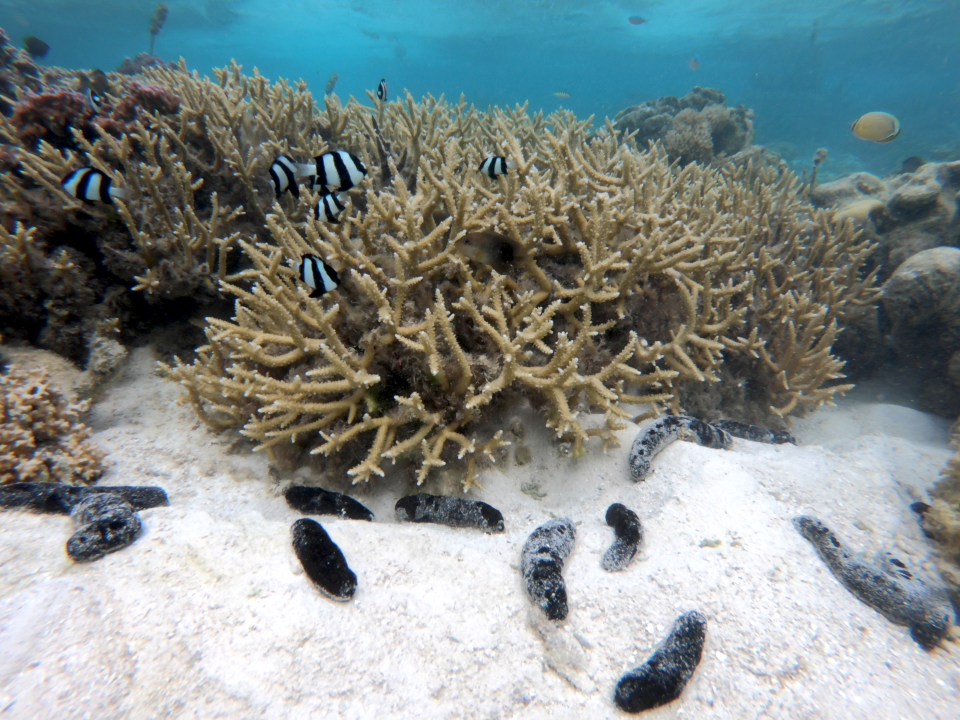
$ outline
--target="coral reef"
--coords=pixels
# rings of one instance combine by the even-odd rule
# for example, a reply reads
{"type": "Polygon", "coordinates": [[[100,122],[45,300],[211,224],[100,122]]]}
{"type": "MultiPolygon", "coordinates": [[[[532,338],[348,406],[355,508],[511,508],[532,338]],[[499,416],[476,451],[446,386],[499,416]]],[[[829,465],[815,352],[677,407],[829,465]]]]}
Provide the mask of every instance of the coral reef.
{"type": "MultiPolygon", "coordinates": [[[[269,241],[242,238],[238,243],[252,267],[222,281],[221,290],[238,298],[233,320],[212,319],[196,362],[163,366],[163,373],[182,384],[200,417],[214,428],[238,427],[274,456],[309,452],[345,466],[356,483],[384,473],[383,461],[412,465],[419,481],[454,459],[465,460],[464,487],[474,484],[478,459],[494,460],[505,440],[499,428],[481,429],[503,407],[525,396],[542,411],[548,427],[580,453],[591,436],[611,445],[623,421],[636,415],[628,406],[646,403],[678,411],[697,391],[681,396],[681,387],[730,384],[739,403],[760,408],[761,421],[819,406],[848,387],[840,384],[842,364],[829,351],[847,315],[874,302],[873,277],[864,267],[872,247],[857,237],[851,222],[840,224],[801,201],[795,176],[734,166],[718,169],[673,166],[660,147],[637,153],[610,124],[595,133],[569,113],[529,117],[523,108],[481,113],[464,103],[406,99],[365,108],[328,97],[319,124],[278,111],[270,147],[298,158],[332,147],[351,151],[373,172],[355,191],[340,227],[310,220],[316,196],[286,197],[266,217],[269,241]],[[515,261],[496,270],[459,254],[456,243],[467,231],[494,230],[516,246],[515,261]],[[297,269],[304,254],[318,254],[340,273],[340,288],[321,298],[308,298],[297,269]],[[509,157],[516,169],[494,180],[471,170],[491,153],[509,157]],[[582,420],[590,412],[604,416],[599,426],[582,420]]],[[[188,118],[216,96],[235,97],[255,81],[224,70],[216,84],[193,76],[153,73],[178,87],[188,118]]],[[[267,166],[229,146],[221,151],[252,195],[261,196],[267,166]]],[[[308,93],[292,93],[285,108],[313,107],[308,93]]],[[[261,95],[276,92],[259,83],[261,95]]],[[[719,414],[723,396],[710,409],[719,414]]]]}
{"type": "Polygon", "coordinates": [[[6,33],[0,28],[0,113],[8,115],[12,109],[8,99],[15,98],[19,90],[38,91],[42,86],[40,69],[28,53],[15,47],[10,41],[6,33]]]}
{"type": "Polygon", "coordinates": [[[135,75],[140,74],[150,68],[169,69],[174,69],[177,67],[176,63],[166,62],[159,57],[150,54],[146,52],[138,53],[133,59],[128,57],[124,58],[123,62],[115,69],[114,73],[125,75],[135,75]]]}
{"type": "Polygon", "coordinates": [[[883,179],[861,172],[831,183],[818,185],[809,195],[811,202],[820,207],[835,209],[839,218],[849,218],[878,247],[870,262],[884,284],[883,312],[879,318],[867,312],[851,318],[843,339],[836,349],[842,357],[856,359],[851,373],[862,376],[878,370],[883,359],[919,372],[921,386],[917,407],[953,418],[960,412],[960,374],[950,376],[951,358],[959,348],[954,304],[952,248],[960,244],[960,215],[957,195],[960,190],[960,163],[925,163],[912,172],[883,179]]]}
{"type": "Polygon", "coordinates": [[[810,193],[810,200],[817,206],[835,208],[840,216],[853,218],[879,246],[874,261],[882,267],[880,279],[885,281],[901,263],[921,251],[942,246],[960,245],[960,218],[957,195],[960,190],[960,162],[948,163],[926,163],[912,173],[903,173],[883,180],[867,173],[858,173],[833,182],[819,185],[810,193]]]}
{"type": "Polygon", "coordinates": [[[682,166],[692,162],[706,164],[721,156],[731,156],[751,145],[753,133],[753,113],[742,105],[735,109],[726,107],[724,94],[717,89],[695,87],[686,96],[679,98],[670,96],[624,109],[615,116],[614,126],[620,133],[635,133],[634,139],[640,148],[646,148],[650,142],[662,141],[670,161],[678,160],[682,166]]]}
{"type": "MultiPolygon", "coordinates": [[[[942,556],[939,566],[942,577],[950,590],[954,604],[960,612],[960,452],[956,452],[941,473],[941,477],[929,491],[933,503],[923,514],[923,528],[928,535],[942,545],[942,556]]],[[[960,448],[960,424],[954,426],[952,442],[955,448],[960,448]]]]}
{"type": "MultiPolygon", "coordinates": [[[[839,383],[843,363],[830,352],[842,326],[874,303],[874,279],[867,264],[872,247],[846,223],[806,205],[795,176],[755,154],[737,152],[739,163],[679,168],[659,144],[642,153],[610,123],[597,130],[567,112],[531,116],[522,108],[481,112],[466,104],[408,97],[368,108],[327,95],[322,111],[305,87],[245,75],[233,64],[211,79],[156,65],[137,78],[108,76],[116,90],[85,128],[71,125],[69,147],[42,134],[25,140],[11,118],[0,117],[0,140],[17,165],[0,179],[3,220],[0,311],[15,336],[59,350],[92,369],[120,358],[131,327],[216,304],[223,294],[237,298],[233,320],[211,317],[196,362],[164,366],[165,374],[182,383],[201,418],[215,427],[239,427],[275,458],[312,454],[347,469],[356,482],[382,474],[385,460],[414,468],[418,481],[453,460],[465,461],[464,487],[474,484],[478,461],[494,461],[508,442],[489,423],[505,405],[524,397],[541,409],[550,428],[579,454],[590,437],[611,445],[624,420],[643,414],[691,408],[707,420],[726,413],[761,424],[820,405],[848,387],[839,383]],[[344,223],[336,227],[312,221],[313,192],[275,202],[266,171],[277,154],[312,158],[330,149],[349,150],[372,170],[365,183],[350,192],[344,223]],[[62,176],[91,164],[130,194],[110,205],[83,205],[60,187],[62,176]],[[457,243],[467,232],[496,232],[518,250],[515,261],[494,269],[460,254],[457,243]],[[318,254],[341,274],[341,287],[322,298],[306,298],[296,268],[305,253],[318,254]],[[471,170],[492,153],[510,159],[508,176],[491,179],[471,170]]],[[[674,104],[671,122],[687,109],[709,123],[712,155],[734,153],[749,141],[749,113],[725,109],[720,93],[698,90],[674,104]]],[[[42,95],[74,92],[77,77],[57,73],[42,95]]]]}
{"type": "MultiPolygon", "coordinates": [[[[229,246],[238,236],[235,225],[249,230],[259,217],[247,191],[205,138],[204,110],[185,118],[179,111],[180,99],[175,85],[143,76],[105,75],[109,87],[96,110],[81,90],[88,75],[48,69],[40,86],[15,87],[7,97],[17,100],[0,119],[0,162],[9,170],[0,175],[0,322],[6,334],[54,350],[93,370],[92,379],[104,378],[109,361],[125,353],[120,347],[134,332],[221,300],[214,279],[227,276],[229,246]],[[123,205],[83,204],[66,193],[59,182],[70,171],[87,164],[97,166],[134,195],[123,205]]],[[[0,43],[0,55],[17,52],[0,43]]],[[[221,117],[210,103],[211,122],[221,117]]],[[[227,142],[218,130],[217,142],[227,142]]],[[[255,133],[256,123],[244,126],[255,133]]]]}
{"type": "Polygon", "coordinates": [[[0,379],[0,484],[41,481],[74,484],[90,483],[99,478],[104,469],[104,455],[89,439],[90,431],[79,419],[88,406],[85,402],[70,402],[53,385],[47,373],[41,370],[22,371],[12,365],[0,379]]]}

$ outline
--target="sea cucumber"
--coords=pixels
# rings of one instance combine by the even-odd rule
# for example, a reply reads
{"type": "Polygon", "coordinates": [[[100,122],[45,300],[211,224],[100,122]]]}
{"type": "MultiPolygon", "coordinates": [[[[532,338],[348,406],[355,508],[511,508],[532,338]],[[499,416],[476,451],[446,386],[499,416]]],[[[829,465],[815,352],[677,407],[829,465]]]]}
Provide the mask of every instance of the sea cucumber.
{"type": "Polygon", "coordinates": [[[359,502],[344,494],[317,487],[312,487],[295,485],[288,488],[284,493],[288,505],[304,514],[323,515],[333,515],[347,519],[374,521],[374,515],[371,511],[359,502]]]}
{"type": "Polygon", "coordinates": [[[709,423],[714,427],[722,430],[734,437],[762,443],[779,444],[791,443],[796,445],[796,438],[784,431],[779,431],[731,420],[719,420],[709,423]]]}
{"type": "Polygon", "coordinates": [[[678,698],[701,660],[706,634],[706,618],[697,611],[690,611],[680,616],[675,622],[667,639],[645,663],[627,672],[618,682],[615,693],[615,702],[625,712],[636,713],[664,705],[678,698]]]}
{"type": "Polygon", "coordinates": [[[70,514],[74,507],[83,500],[91,496],[104,493],[120,496],[137,510],[169,505],[167,494],[162,488],[150,486],[96,486],[92,487],[74,486],[57,483],[16,483],[0,486],[0,508],[21,508],[45,513],[60,514],[70,514]]]}
{"type": "Polygon", "coordinates": [[[291,529],[294,550],[306,573],[324,594],[334,600],[343,602],[349,600],[354,595],[357,585],[357,577],[349,567],[342,552],[319,523],[311,519],[305,518],[295,521],[291,529]]]}
{"type": "Polygon", "coordinates": [[[102,558],[105,554],[119,550],[132,544],[140,534],[142,527],[139,516],[132,505],[121,496],[107,493],[89,495],[74,506],[71,515],[77,529],[68,541],[66,547],[67,554],[76,562],[90,562],[102,558]]]}
{"type": "Polygon", "coordinates": [[[627,568],[635,555],[643,537],[643,533],[639,518],[636,513],[619,503],[614,503],[608,507],[605,518],[608,525],[614,528],[616,539],[609,549],[605,552],[600,567],[609,572],[621,571],[627,568]]]}
{"type": "Polygon", "coordinates": [[[650,474],[652,459],[668,445],[676,440],[684,440],[696,442],[705,447],[719,449],[729,449],[732,443],[730,436],[723,430],[712,426],[696,418],[682,415],[674,415],[662,418],[649,427],[641,430],[633,442],[629,455],[631,475],[635,482],[643,480],[650,474]]]}
{"type": "Polygon", "coordinates": [[[521,571],[529,597],[544,613],[549,620],[561,620],[566,618],[568,611],[566,591],[562,571],[564,561],[572,549],[575,541],[576,531],[572,521],[566,518],[558,518],[545,523],[532,532],[523,546],[521,557],[521,571]]]}
{"type": "Polygon", "coordinates": [[[794,526],[816,549],[833,574],[852,594],[896,624],[909,627],[911,636],[924,650],[932,650],[946,634],[950,626],[951,611],[946,598],[939,598],[920,582],[910,582],[909,575],[873,565],[859,559],[842,545],[837,536],[818,519],[810,516],[801,516],[793,519],[794,526]]]}
{"type": "Polygon", "coordinates": [[[459,498],[433,495],[423,493],[404,497],[396,502],[395,511],[399,522],[434,523],[455,527],[475,527],[490,533],[504,532],[504,522],[501,512],[487,503],[459,498]]]}

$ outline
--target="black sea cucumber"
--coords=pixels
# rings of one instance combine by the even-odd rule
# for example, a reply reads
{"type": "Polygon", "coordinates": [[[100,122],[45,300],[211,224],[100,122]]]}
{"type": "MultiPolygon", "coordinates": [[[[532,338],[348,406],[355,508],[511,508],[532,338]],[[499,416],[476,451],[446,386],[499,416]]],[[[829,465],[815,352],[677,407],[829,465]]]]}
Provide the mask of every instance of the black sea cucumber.
{"type": "MultiPolygon", "coordinates": [[[[861,601],[878,611],[893,623],[909,627],[912,638],[926,650],[933,649],[946,634],[950,626],[951,610],[946,598],[940,598],[919,582],[911,582],[910,574],[868,563],[858,558],[843,546],[835,534],[818,519],[810,516],[801,516],[793,519],[793,524],[802,535],[811,542],[836,578],[861,601]]],[[[896,566],[903,571],[903,563],[896,566]]]]}
{"type": "Polygon", "coordinates": [[[719,449],[729,449],[732,443],[730,436],[724,431],[693,417],[681,415],[673,415],[659,419],[649,427],[641,430],[633,442],[629,455],[631,475],[635,482],[643,480],[650,474],[652,459],[668,445],[676,440],[685,440],[695,442],[705,447],[719,449]]]}
{"type": "Polygon", "coordinates": [[[75,505],[92,495],[107,493],[122,497],[137,510],[169,505],[167,494],[162,488],[149,486],[96,486],[90,487],[74,486],[57,483],[16,483],[0,486],[0,508],[21,508],[40,512],[58,514],[70,514],[75,505]]]}
{"type": "Polygon", "coordinates": [[[618,682],[615,693],[615,702],[624,712],[636,713],[664,705],[678,698],[701,660],[706,634],[706,618],[697,611],[690,611],[680,616],[675,622],[667,639],[645,663],[627,672],[618,682]]]}
{"type": "Polygon", "coordinates": [[[490,533],[504,532],[504,522],[501,512],[487,503],[459,498],[433,495],[422,493],[401,498],[395,505],[396,518],[401,522],[434,523],[455,527],[475,527],[490,533]]]}
{"type": "Polygon", "coordinates": [[[774,430],[731,420],[717,420],[709,424],[720,429],[734,437],[762,443],[779,444],[789,443],[796,444],[796,439],[787,432],[774,430]]]}
{"type": "Polygon", "coordinates": [[[605,553],[602,559],[601,567],[608,572],[617,572],[627,568],[635,555],[643,537],[643,533],[639,518],[636,513],[619,503],[614,503],[609,506],[606,513],[606,521],[608,525],[614,528],[616,539],[609,549],[605,553]]]}
{"type": "Polygon", "coordinates": [[[548,522],[536,529],[528,538],[523,547],[521,557],[521,570],[528,595],[550,620],[563,620],[568,612],[566,591],[562,571],[564,561],[572,549],[575,541],[576,532],[572,521],[566,518],[559,518],[548,522]]]}
{"type": "Polygon", "coordinates": [[[142,527],[139,516],[130,503],[121,496],[105,493],[89,495],[74,506],[71,515],[77,529],[66,545],[67,554],[76,562],[90,562],[102,558],[105,554],[119,550],[133,543],[140,534],[142,527]]]}
{"type": "Polygon", "coordinates": [[[357,585],[357,577],[349,567],[342,552],[319,523],[311,519],[304,518],[296,521],[291,527],[293,548],[307,575],[325,595],[336,601],[347,601],[354,595],[357,585]]]}
{"type": "Polygon", "coordinates": [[[295,485],[288,488],[284,493],[285,498],[289,506],[305,514],[326,515],[335,515],[342,518],[359,520],[374,521],[374,515],[370,510],[354,499],[344,494],[327,490],[317,487],[299,486],[295,485]]]}

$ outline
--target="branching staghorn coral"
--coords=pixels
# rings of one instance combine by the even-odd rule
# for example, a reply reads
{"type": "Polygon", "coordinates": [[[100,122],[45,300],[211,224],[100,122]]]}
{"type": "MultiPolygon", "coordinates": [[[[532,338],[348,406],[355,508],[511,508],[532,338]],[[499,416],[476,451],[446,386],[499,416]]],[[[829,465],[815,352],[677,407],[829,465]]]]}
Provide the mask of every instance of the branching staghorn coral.
{"type": "MultiPolygon", "coordinates": [[[[76,86],[74,75],[54,73],[56,85],[43,89],[51,99],[58,92],[82,102],[85,121],[57,126],[67,141],[56,146],[31,134],[27,143],[15,117],[0,116],[0,148],[8,170],[0,174],[0,216],[7,231],[0,257],[30,256],[32,262],[21,267],[3,262],[1,281],[5,288],[22,288],[27,294],[4,304],[15,308],[21,301],[32,309],[30,317],[1,317],[8,333],[55,350],[82,364],[98,345],[97,327],[103,320],[123,329],[120,315],[104,316],[114,308],[142,307],[168,302],[206,304],[219,297],[215,282],[237,274],[230,252],[242,231],[248,236],[266,235],[263,210],[274,202],[264,171],[279,147],[325,147],[319,128],[310,121],[314,109],[307,95],[256,78],[243,78],[243,89],[198,79],[191,83],[186,73],[157,67],[135,79],[113,77],[103,106],[115,108],[113,115],[97,115],[76,86]],[[83,204],[61,189],[60,181],[68,172],[89,164],[106,173],[116,185],[131,189],[131,199],[111,205],[83,204]],[[62,255],[82,281],[57,284],[56,273],[50,269],[62,255]],[[293,138],[276,131],[277,127],[297,128],[293,138]],[[173,98],[177,105],[153,101],[173,98]],[[298,122],[280,122],[281,117],[295,118],[298,122]],[[122,288],[136,301],[124,300],[122,288]]],[[[18,93],[16,107],[33,102],[34,95],[18,93]]],[[[333,98],[329,115],[336,119],[339,101],[333,98]]]]}
{"type": "MultiPolygon", "coordinates": [[[[524,397],[540,410],[552,431],[580,453],[591,436],[614,445],[616,432],[643,407],[680,409],[681,385],[721,382],[723,365],[738,356],[750,361],[771,413],[787,414],[829,402],[848,386],[836,385],[843,364],[829,352],[847,310],[874,302],[874,281],[864,266],[871,247],[847,225],[801,202],[794,175],[773,176],[751,167],[717,169],[672,166],[659,146],[640,153],[608,123],[598,130],[568,113],[529,117],[524,107],[486,111],[429,97],[417,104],[411,96],[369,108],[328,97],[322,114],[304,90],[242,76],[236,67],[218,73],[219,88],[197,77],[164,70],[165,82],[177,83],[187,109],[250,97],[251,108],[225,118],[236,137],[254,123],[270,151],[310,157],[329,147],[356,153],[372,172],[354,191],[341,226],[313,221],[315,194],[302,190],[299,203],[285,197],[265,214],[269,237],[245,236],[238,244],[252,268],[222,281],[220,290],[237,298],[233,320],[211,319],[195,362],[161,366],[164,375],[181,383],[201,419],[216,428],[238,427],[270,454],[292,447],[347,461],[354,483],[384,474],[384,461],[409,463],[422,483],[433,468],[465,459],[464,489],[475,485],[478,459],[495,458],[503,433],[492,428],[504,407],[524,397]],[[465,258],[455,247],[466,232],[496,231],[518,248],[513,262],[496,269],[465,258]],[[340,287],[315,300],[298,278],[300,258],[315,253],[339,271],[340,287]],[[493,180],[475,171],[487,155],[506,155],[516,168],[493,180]],[[288,108],[265,118],[263,107],[288,108]]],[[[215,142],[208,111],[206,132],[216,163],[228,163],[253,186],[270,161],[261,153],[215,142]]],[[[181,117],[183,146],[189,149],[190,122],[181,117]]]]}
{"type": "Polygon", "coordinates": [[[13,366],[0,376],[0,484],[45,481],[79,484],[91,483],[100,477],[104,469],[104,455],[89,439],[90,429],[78,420],[88,406],[87,402],[76,403],[68,401],[53,384],[48,373],[43,370],[24,371],[13,366]]]}

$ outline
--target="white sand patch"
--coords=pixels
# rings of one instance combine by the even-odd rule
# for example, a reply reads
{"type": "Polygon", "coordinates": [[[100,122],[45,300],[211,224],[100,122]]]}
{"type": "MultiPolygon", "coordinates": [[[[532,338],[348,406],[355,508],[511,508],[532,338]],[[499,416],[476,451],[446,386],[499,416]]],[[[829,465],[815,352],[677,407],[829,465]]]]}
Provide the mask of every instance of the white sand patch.
{"type": "Polygon", "coordinates": [[[705,657],[681,699],[648,717],[737,718],[755,717],[906,718],[956,717],[960,701],[960,645],[925,653],[909,636],[844,590],[789,521],[800,512],[818,515],[855,549],[892,551],[913,569],[930,571],[932,555],[907,505],[921,497],[949,456],[946,422],[897,406],[853,404],[821,411],[794,427],[802,446],[771,446],[737,440],[732,451],[717,451],[678,441],[654,460],[654,473],[640,485],[629,482],[625,455],[636,429],[622,432],[622,448],[577,459],[562,457],[532,413],[527,420],[531,464],[486,473],[478,496],[503,511],[508,531],[503,535],[395,522],[391,508],[404,487],[395,478],[356,496],[378,515],[375,523],[319,518],[359,578],[352,602],[334,604],[311,585],[291,551],[290,526],[300,515],[288,508],[263,456],[229,450],[232,440],[206,431],[187,407],[174,404],[181,391],[156,377],[150,350],[140,350],[94,409],[90,422],[114,463],[101,484],[157,484],[169,491],[171,506],[141,511],[145,533],[133,546],[89,565],[73,565],[64,554],[69,518],[5,512],[0,520],[0,718],[158,717],[601,718],[622,716],[611,700],[620,674],[647,658],[681,612],[698,608],[708,619],[705,657]],[[533,528],[557,515],[577,522],[577,543],[565,566],[570,612],[567,622],[552,628],[532,612],[518,572],[520,548],[533,528]],[[642,550],[627,571],[610,575],[599,564],[614,537],[603,516],[612,501],[636,510],[645,528],[642,550]],[[524,483],[538,484],[541,500],[519,491],[524,483]]]}

